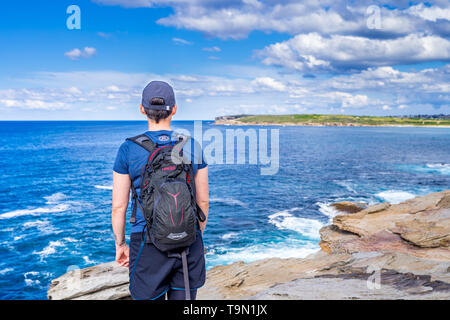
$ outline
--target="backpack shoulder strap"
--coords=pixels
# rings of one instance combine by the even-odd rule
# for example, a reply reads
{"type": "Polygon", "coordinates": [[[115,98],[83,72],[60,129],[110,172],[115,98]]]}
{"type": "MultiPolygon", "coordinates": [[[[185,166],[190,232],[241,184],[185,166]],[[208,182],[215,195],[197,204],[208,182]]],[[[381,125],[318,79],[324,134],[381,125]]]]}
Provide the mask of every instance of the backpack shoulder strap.
{"type": "Polygon", "coordinates": [[[147,135],[143,134],[139,135],[134,137],[128,138],[125,140],[133,142],[140,146],[146,150],[150,152],[153,152],[154,149],[157,148],[157,144],[152,141],[147,135]]]}
{"type": "Polygon", "coordinates": [[[185,157],[184,152],[183,154],[183,149],[186,144],[190,139],[190,136],[182,135],[183,134],[178,134],[172,142],[173,146],[173,151],[172,156],[176,158],[176,163],[189,163],[185,157]]]}
{"type": "Polygon", "coordinates": [[[180,149],[182,149],[185,145],[191,138],[190,136],[181,134],[177,134],[174,140],[174,145],[178,147],[180,149]]]}
{"type": "MultiPolygon", "coordinates": [[[[125,139],[134,143],[135,143],[146,150],[151,153],[158,147],[147,135],[143,134],[133,137],[125,139]]],[[[132,212],[130,219],[130,223],[134,224],[136,221],[136,217],[137,205],[140,205],[139,206],[142,211],[142,213],[144,213],[143,209],[139,201],[139,199],[136,191],[134,187],[133,183],[131,183],[132,196],[134,201],[132,212]]],[[[142,178],[142,170],[141,172],[141,180],[142,178]]]]}

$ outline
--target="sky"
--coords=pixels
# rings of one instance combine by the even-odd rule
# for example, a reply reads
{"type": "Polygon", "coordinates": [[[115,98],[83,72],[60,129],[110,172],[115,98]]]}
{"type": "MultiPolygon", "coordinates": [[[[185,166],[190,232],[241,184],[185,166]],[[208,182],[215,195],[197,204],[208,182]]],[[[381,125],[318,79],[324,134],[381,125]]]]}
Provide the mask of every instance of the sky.
{"type": "Polygon", "coordinates": [[[304,113],[370,115],[450,114],[450,2],[446,0],[427,2],[402,1],[328,0],[307,1],[277,0],[70,0],[17,0],[2,2],[0,13],[0,120],[143,120],[138,110],[143,87],[152,80],[165,80],[174,87],[178,108],[175,120],[210,120],[218,116],[236,114],[281,114],[304,113]]]}

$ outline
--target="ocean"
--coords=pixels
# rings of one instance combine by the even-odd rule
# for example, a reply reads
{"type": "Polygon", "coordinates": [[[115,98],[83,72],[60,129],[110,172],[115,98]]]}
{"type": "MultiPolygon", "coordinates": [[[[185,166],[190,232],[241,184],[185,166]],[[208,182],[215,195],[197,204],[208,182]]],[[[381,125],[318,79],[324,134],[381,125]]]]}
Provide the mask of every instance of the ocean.
{"type": "MultiPolygon", "coordinates": [[[[320,228],[328,224],[336,213],[329,205],[333,202],[344,200],[361,201],[373,204],[385,201],[397,203],[416,196],[450,188],[450,128],[334,127],[273,126],[264,129],[279,129],[279,169],[276,175],[261,175],[261,166],[253,164],[210,164],[210,216],[204,240],[207,251],[206,258],[208,268],[241,260],[247,262],[270,257],[303,257],[318,250],[320,228]]],[[[115,254],[110,218],[112,179],[112,168],[117,150],[124,139],[146,131],[146,122],[0,122],[0,299],[46,299],[46,292],[51,280],[74,268],[83,268],[114,260],[115,254]]],[[[174,128],[193,130],[193,121],[174,121],[174,128]]],[[[211,122],[203,122],[203,130],[214,128],[223,132],[231,127],[213,126],[211,122]]],[[[261,128],[256,126],[244,126],[244,130],[261,128]]]]}

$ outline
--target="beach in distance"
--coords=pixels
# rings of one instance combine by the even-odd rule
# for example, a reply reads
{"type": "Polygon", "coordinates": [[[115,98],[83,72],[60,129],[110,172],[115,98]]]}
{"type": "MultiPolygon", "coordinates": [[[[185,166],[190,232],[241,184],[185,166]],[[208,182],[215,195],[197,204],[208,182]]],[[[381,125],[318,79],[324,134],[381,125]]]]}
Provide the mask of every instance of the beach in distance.
{"type": "MultiPolygon", "coordinates": [[[[332,203],[345,201],[362,202],[370,206],[388,202],[393,205],[421,196],[450,189],[450,128],[415,127],[279,126],[279,169],[276,175],[261,175],[259,164],[211,164],[209,168],[210,176],[210,218],[204,236],[207,270],[241,261],[248,263],[275,258],[303,258],[320,250],[320,230],[333,222],[333,218],[339,213],[332,203]]],[[[0,249],[2,256],[0,263],[0,299],[47,299],[47,291],[52,281],[71,270],[83,269],[114,260],[114,241],[110,223],[113,162],[119,147],[126,138],[146,131],[146,121],[92,121],[0,122],[0,164],[1,170],[0,201],[0,249]]],[[[174,121],[173,128],[194,132],[194,121],[174,121]]],[[[214,129],[224,133],[232,127],[215,125],[213,121],[202,121],[203,130],[214,129]]],[[[245,126],[242,130],[267,128],[254,124],[245,126]]]]}
{"type": "Polygon", "coordinates": [[[450,115],[430,115],[400,116],[396,117],[392,116],[385,116],[381,117],[372,116],[338,115],[332,114],[328,115],[320,114],[301,114],[279,115],[233,115],[216,117],[214,124],[221,125],[285,125],[322,126],[365,126],[370,127],[374,126],[403,127],[445,127],[450,128],[450,115]]]}

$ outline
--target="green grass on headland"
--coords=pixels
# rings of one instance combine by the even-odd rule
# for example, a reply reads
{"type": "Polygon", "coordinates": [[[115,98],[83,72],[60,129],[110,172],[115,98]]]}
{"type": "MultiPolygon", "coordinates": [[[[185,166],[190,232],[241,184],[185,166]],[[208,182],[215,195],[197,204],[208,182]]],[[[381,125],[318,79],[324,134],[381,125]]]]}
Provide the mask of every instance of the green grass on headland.
{"type": "Polygon", "coordinates": [[[276,124],[321,125],[353,125],[384,126],[382,125],[391,126],[450,126],[450,119],[432,119],[408,117],[386,117],[364,116],[340,115],[301,114],[295,114],[291,115],[248,115],[238,116],[234,119],[239,122],[248,123],[276,124]]]}

